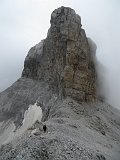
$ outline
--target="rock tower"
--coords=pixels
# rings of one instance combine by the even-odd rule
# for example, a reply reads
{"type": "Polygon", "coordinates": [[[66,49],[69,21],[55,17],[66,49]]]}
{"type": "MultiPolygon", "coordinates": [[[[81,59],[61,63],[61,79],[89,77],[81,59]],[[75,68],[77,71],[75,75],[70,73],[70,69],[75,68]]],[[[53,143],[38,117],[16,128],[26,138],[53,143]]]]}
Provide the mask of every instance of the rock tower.
{"type": "Polygon", "coordinates": [[[96,98],[96,77],[95,68],[92,55],[88,41],[85,32],[82,28],[80,16],[76,14],[74,10],[70,8],[66,7],[62,7],[53,11],[51,15],[51,21],[50,19],[51,26],[48,32],[46,39],[41,41],[41,42],[32,48],[30,50],[25,60],[23,73],[22,74],[23,77],[34,78],[32,79],[42,80],[49,83],[49,84],[59,95],[64,96],[69,96],[76,100],[81,101],[94,101],[96,98]]]}

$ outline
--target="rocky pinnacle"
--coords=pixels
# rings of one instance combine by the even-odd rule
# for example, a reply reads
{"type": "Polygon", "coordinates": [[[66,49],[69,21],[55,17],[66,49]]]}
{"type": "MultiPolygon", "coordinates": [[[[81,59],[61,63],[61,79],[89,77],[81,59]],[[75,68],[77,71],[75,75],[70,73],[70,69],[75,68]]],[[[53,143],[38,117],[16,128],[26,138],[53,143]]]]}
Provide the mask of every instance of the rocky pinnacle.
{"type": "Polygon", "coordinates": [[[23,77],[26,77],[47,82],[51,87],[56,92],[62,97],[64,96],[68,96],[78,101],[86,102],[95,101],[96,97],[96,77],[93,54],[90,49],[90,47],[84,29],[82,29],[81,21],[81,17],[75,13],[73,9],[66,7],[61,7],[53,11],[51,15],[51,21],[50,19],[51,26],[48,32],[46,39],[41,41],[41,42],[32,48],[30,50],[25,60],[23,73],[22,74],[23,77]]]}
{"type": "Polygon", "coordinates": [[[85,32],[82,28],[80,16],[77,15],[74,10],[66,7],[62,7],[53,11],[50,22],[51,26],[48,32],[46,39],[41,41],[40,43],[31,48],[25,60],[24,67],[21,78],[16,81],[11,87],[0,93],[0,160],[78,160],[120,160],[120,112],[116,109],[97,98],[96,93],[96,77],[95,64],[97,67],[98,63],[95,56],[96,52],[96,44],[89,38],[87,38],[85,32]]]}

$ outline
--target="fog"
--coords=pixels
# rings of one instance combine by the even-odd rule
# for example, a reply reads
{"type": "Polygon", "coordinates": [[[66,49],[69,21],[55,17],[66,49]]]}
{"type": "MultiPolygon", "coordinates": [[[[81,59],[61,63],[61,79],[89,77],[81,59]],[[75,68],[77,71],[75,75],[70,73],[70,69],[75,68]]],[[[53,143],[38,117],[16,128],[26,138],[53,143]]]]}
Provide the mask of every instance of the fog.
{"type": "Polygon", "coordinates": [[[30,48],[37,43],[42,39],[46,37],[48,28],[50,27],[50,16],[52,11],[57,8],[61,6],[68,6],[72,8],[81,16],[83,28],[85,29],[87,36],[91,38],[97,45],[97,58],[101,65],[99,68],[99,75],[102,79],[102,91],[106,98],[106,101],[112,105],[120,109],[120,102],[119,98],[120,92],[120,47],[119,43],[120,31],[119,32],[120,24],[120,0],[100,0],[102,1],[94,0],[33,0],[19,0],[21,1],[13,0],[0,0],[0,62],[0,91],[2,91],[8,87],[20,77],[23,67],[24,60],[27,53],[30,48]]]}

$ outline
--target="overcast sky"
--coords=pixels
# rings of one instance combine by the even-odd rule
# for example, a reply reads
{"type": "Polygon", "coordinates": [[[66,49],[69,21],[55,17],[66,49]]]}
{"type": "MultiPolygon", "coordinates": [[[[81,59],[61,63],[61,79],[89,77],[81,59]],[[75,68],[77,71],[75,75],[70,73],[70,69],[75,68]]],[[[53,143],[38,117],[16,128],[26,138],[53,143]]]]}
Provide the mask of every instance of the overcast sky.
{"type": "Polygon", "coordinates": [[[25,57],[29,49],[34,45],[39,42],[46,37],[47,31],[50,26],[50,16],[52,11],[57,8],[61,6],[68,6],[74,9],[80,15],[82,19],[82,23],[83,27],[86,31],[87,36],[92,38],[97,45],[97,58],[105,67],[104,83],[104,87],[107,86],[106,93],[109,102],[113,105],[120,108],[120,62],[120,45],[119,41],[120,37],[120,0],[67,0],[0,0],[0,91],[5,89],[18,79],[21,75],[22,70],[25,57]]]}

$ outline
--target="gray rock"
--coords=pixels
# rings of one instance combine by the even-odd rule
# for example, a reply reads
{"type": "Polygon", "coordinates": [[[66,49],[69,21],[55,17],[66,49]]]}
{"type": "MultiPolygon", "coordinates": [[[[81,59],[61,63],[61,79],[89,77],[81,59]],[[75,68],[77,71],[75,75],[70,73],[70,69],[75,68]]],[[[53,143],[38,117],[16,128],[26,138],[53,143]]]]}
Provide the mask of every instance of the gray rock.
{"type": "Polygon", "coordinates": [[[54,11],[51,16],[51,26],[48,33],[47,38],[39,44],[38,44],[30,50],[25,60],[23,73],[22,74],[23,77],[28,77],[33,79],[42,80],[48,83],[61,97],[65,96],[69,96],[76,100],[81,101],[95,101],[96,97],[96,77],[95,68],[94,64],[92,60],[93,59],[92,52],[93,50],[90,51],[90,49],[87,38],[85,32],[81,27],[81,18],[75,12],[75,11],[70,8],[65,7],[61,7],[54,11]]]}
{"type": "Polygon", "coordinates": [[[6,160],[10,157],[16,160],[22,157],[21,159],[25,160],[34,159],[32,160],[41,159],[51,159],[49,160],[56,159],[62,160],[64,159],[73,160],[71,159],[77,160],[81,159],[96,160],[119,160],[120,152],[120,137],[119,133],[120,129],[120,119],[119,115],[120,113],[118,110],[114,109],[110,106],[100,102],[92,103],[86,103],[80,104],[70,98],[66,98],[68,99],[63,100],[54,106],[51,111],[49,115],[48,121],[44,122],[47,127],[47,132],[44,133],[41,129],[41,122],[36,122],[31,129],[26,132],[22,137],[20,137],[6,145],[2,146],[0,150],[0,159],[6,160]],[[106,135],[101,134],[102,129],[104,129],[106,135]]]}
{"type": "MultiPolygon", "coordinates": [[[[16,130],[21,125],[25,111],[27,110],[30,104],[34,104],[37,100],[37,104],[41,107],[43,113],[42,122],[36,121],[35,124],[24,133],[7,144],[2,145],[0,149],[0,160],[54,160],[112,160],[120,160],[120,111],[100,101],[96,93],[96,74],[95,65],[96,57],[95,59],[96,46],[93,41],[87,38],[85,32],[82,28],[80,15],[79,17],[72,8],[65,7],[61,7],[52,12],[51,18],[51,26],[48,32],[47,38],[32,48],[30,50],[25,60],[24,67],[21,78],[5,91],[0,94],[0,122],[7,122],[7,128],[9,125],[8,121],[13,121],[16,126],[16,130]],[[46,125],[47,129],[45,133],[43,130],[43,125],[46,125]]],[[[0,137],[4,132],[5,126],[0,127],[0,137]]]]}

